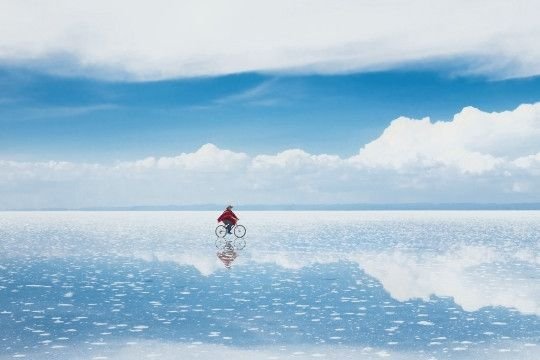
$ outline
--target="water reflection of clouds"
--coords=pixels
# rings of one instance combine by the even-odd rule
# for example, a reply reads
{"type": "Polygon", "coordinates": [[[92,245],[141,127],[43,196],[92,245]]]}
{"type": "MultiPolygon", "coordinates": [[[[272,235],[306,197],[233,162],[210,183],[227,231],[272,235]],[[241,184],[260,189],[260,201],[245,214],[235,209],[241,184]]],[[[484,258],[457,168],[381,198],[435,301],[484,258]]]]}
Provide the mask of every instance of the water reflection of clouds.
{"type": "Polygon", "coordinates": [[[502,306],[516,309],[523,313],[540,315],[540,269],[528,266],[536,264],[536,258],[527,256],[522,252],[512,255],[501,253],[493,248],[478,246],[462,246],[443,254],[424,253],[394,250],[382,252],[371,251],[348,254],[329,254],[325,256],[318,255],[312,258],[308,253],[301,256],[297,254],[276,253],[258,257],[257,261],[271,262],[284,267],[293,269],[318,263],[326,263],[338,261],[353,261],[368,274],[377,279],[395,300],[402,301],[418,298],[428,300],[431,295],[453,297],[455,302],[467,311],[475,311],[486,306],[502,306]]]}
{"type": "MultiPolygon", "coordinates": [[[[4,296],[0,298],[0,315],[5,339],[10,339],[0,346],[13,355],[33,348],[50,351],[54,348],[55,358],[71,358],[67,353],[74,348],[81,348],[93,354],[87,358],[106,356],[115,359],[136,345],[141,343],[141,352],[150,355],[168,351],[162,358],[171,357],[178,342],[196,345],[189,354],[206,354],[223,347],[242,358],[261,353],[271,357],[302,351],[307,354],[327,354],[329,358],[354,358],[354,354],[367,358],[389,355],[395,358],[407,354],[416,359],[428,354],[438,358],[448,352],[459,354],[509,349],[500,339],[514,340],[517,344],[534,343],[539,335],[538,318],[502,308],[487,308],[471,313],[462,311],[450,298],[431,297],[427,300],[396,301],[382,286],[380,281],[364,272],[356,263],[340,261],[323,264],[315,263],[291,270],[274,264],[250,261],[229,271],[221,266],[208,276],[203,276],[192,266],[179,265],[170,260],[158,262],[158,256],[149,256],[146,260],[123,257],[96,260],[76,258],[28,262],[15,259],[9,260],[0,276],[4,296]],[[145,348],[151,339],[160,339],[153,351],[145,348]],[[119,340],[135,344],[114,348],[119,340]]],[[[168,258],[190,263],[195,257],[173,257],[168,258]]],[[[524,345],[513,352],[522,354],[524,345]]],[[[206,257],[217,260],[214,253],[206,257]]]]}
{"type": "MultiPolygon", "coordinates": [[[[243,263],[247,266],[251,263],[277,265],[285,269],[295,270],[318,264],[329,264],[343,261],[355,263],[369,275],[380,281],[385,290],[396,300],[403,301],[419,298],[427,301],[432,295],[450,297],[466,311],[474,311],[487,306],[499,306],[514,308],[523,313],[540,315],[540,270],[533,266],[538,263],[535,256],[525,252],[520,252],[510,255],[485,246],[462,246],[442,254],[392,250],[381,252],[374,251],[346,253],[322,251],[313,253],[305,252],[276,251],[272,252],[249,252],[243,263]]],[[[139,253],[135,257],[147,260],[169,261],[177,264],[194,266],[202,275],[209,276],[223,266],[203,252],[197,255],[184,253],[176,254],[158,252],[150,254],[139,253]]]]}
{"type": "MultiPolygon", "coordinates": [[[[271,346],[247,348],[240,348],[221,345],[194,343],[190,344],[167,343],[146,341],[138,344],[119,346],[112,359],[121,360],[130,360],[143,357],[158,358],[162,360],[178,360],[178,354],[198,354],[192,358],[203,360],[227,359],[244,360],[293,359],[297,360],[328,359],[353,360],[359,359],[368,360],[392,359],[401,360],[433,360],[438,359],[432,355],[415,352],[389,350],[389,348],[337,346],[271,346]]],[[[470,359],[511,360],[536,360],[540,358],[540,346],[530,343],[523,343],[508,341],[503,341],[490,347],[471,348],[465,355],[461,347],[457,344],[447,352],[446,358],[470,359]]]]}
{"type": "MultiPolygon", "coordinates": [[[[40,360],[57,359],[59,355],[63,358],[86,360],[84,359],[101,360],[111,359],[120,360],[147,359],[173,360],[182,359],[212,360],[219,359],[250,360],[286,359],[305,360],[311,359],[370,360],[390,359],[403,360],[435,360],[439,358],[429,353],[416,352],[366,346],[362,347],[333,345],[301,346],[276,345],[252,347],[237,347],[199,342],[186,343],[131,339],[128,338],[121,342],[116,341],[91,348],[81,348],[76,350],[62,349],[50,349],[47,354],[39,353],[34,354],[30,351],[7,356],[0,355],[0,360],[19,358],[40,360]]],[[[463,344],[456,343],[445,352],[444,359],[475,360],[479,359],[502,360],[536,360],[540,358],[540,346],[533,343],[510,341],[501,341],[488,347],[482,346],[468,346],[466,353],[463,344]]]]}
{"type": "Polygon", "coordinates": [[[396,251],[374,254],[359,254],[352,257],[368,274],[378,279],[394,299],[401,301],[416,298],[427,300],[432,295],[453,297],[454,301],[467,311],[474,311],[487,306],[499,306],[514,308],[523,313],[540,315],[540,283],[538,279],[539,271],[528,267],[526,263],[516,263],[513,257],[509,258],[493,249],[484,247],[462,247],[452,252],[437,255],[413,254],[396,251]]]}
{"type": "Polygon", "coordinates": [[[181,266],[193,266],[202,276],[210,276],[217,270],[223,267],[217,258],[206,253],[181,252],[177,253],[156,251],[158,252],[150,252],[138,251],[133,253],[134,258],[150,262],[152,261],[171,262],[181,266]]]}
{"type": "MultiPolygon", "coordinates": [[[[369,360],[383,359],[410,360],[436,360],[437,358],[430,354],[424,354],[416,352],[397,351],[381,348],[363,347],[327,346],[295,347],[280,346],[245,349],[217,345],[201,344],[166,344],[156,342],[152,343],[144,343],[137,346],[126,346],[119,349],[114,358],[120,360],[129,360],[134,359],[144,353],[158,355],[161,360],[178,359],[178,354],[197,353],[196,359],[203,360],[228,359],[241,360],[261,360],[290,358],[298,360],[327,359],[354,360],[358,359],[369,360]]],[[[532,343],[503,342],[489,348],[472,349],[466,354],[458,355],[463,352],[462,348],[458,345],[448,351],[446,358],[470,359],[511,360],[536,360],[540,358],[540,347],[532,343]]]]}

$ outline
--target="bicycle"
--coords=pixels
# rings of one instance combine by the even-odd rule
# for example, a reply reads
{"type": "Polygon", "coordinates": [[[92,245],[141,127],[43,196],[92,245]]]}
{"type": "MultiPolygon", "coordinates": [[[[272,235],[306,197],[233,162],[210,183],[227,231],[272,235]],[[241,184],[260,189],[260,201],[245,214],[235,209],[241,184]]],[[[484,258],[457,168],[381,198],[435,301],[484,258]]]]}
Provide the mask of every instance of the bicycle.
{"type": "MultiPolygon", "coordinates": [[[[233,226],[233,234],[234,234],[236,238],[242,238],[244,237],[246,233],[246,228],[242,225],[238,225],[238,224],[233,226]]],[[[218,225],[215,230],[215,233],[218,238],[224,238],[227,234],[227,228],[223,225],[218,225]]]]}

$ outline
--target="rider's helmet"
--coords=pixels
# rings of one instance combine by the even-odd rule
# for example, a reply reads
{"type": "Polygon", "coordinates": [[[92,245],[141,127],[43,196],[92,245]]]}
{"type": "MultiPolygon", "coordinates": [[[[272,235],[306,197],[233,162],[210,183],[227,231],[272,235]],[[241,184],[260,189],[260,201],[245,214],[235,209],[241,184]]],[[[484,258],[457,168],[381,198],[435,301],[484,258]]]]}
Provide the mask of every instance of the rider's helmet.
{"type": "Polygon", "coordinates": [[[229,205],[225,208],[227,209],[231,209],[234,207],[231,205],[229,205]]]}

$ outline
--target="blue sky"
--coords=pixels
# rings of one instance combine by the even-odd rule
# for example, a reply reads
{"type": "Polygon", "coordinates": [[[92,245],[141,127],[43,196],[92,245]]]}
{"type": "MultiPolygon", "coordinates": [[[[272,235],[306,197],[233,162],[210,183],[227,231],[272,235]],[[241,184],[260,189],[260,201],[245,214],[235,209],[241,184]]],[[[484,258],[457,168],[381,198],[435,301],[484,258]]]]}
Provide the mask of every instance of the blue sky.
{"type": "Polygon", "coordinates": [[[307,204],[455,202],[490,203],[540,202],[540,26],[537,19],[540,7],[537,1],[489,1],[441,0],[435,4],[426,0],[394,1],[310,1],[309,8],[303,1],[211,0],[201,2],[156,0],[152,3],[98,0],[90,2],[60,1],[53,7],[46,3],[0,1],[0,209],[226,203],[245,204],[307,204]]]}
{"type": "Polygon", "coordinates": [[[34,71],[4,67],[0,72],[0,125],[0,153],[5,159],[31,161],[57,160],[101,162],[138,159],[149,155],[163,156],[192,151],[209,142],[221,147],[250,154],[273,153],[292,148],[300,148],[312,153],[326,153],[349,156],[355,153],[365,144],[377,138],[393,119],[402,116],[417,118],[428,116],[435,120],[447,120],[466,106],[473,106],[488,112],[510,109],[522,103],[533,103],[540,100],[540,77],[494,80],[481,76],[454,76],[447,68],[423,69],[407,69],[335,75],[278,75],[253,73],[223,76],[143,82],[107,81],[79,77],[69,78],[38,73],[34,71]]]}

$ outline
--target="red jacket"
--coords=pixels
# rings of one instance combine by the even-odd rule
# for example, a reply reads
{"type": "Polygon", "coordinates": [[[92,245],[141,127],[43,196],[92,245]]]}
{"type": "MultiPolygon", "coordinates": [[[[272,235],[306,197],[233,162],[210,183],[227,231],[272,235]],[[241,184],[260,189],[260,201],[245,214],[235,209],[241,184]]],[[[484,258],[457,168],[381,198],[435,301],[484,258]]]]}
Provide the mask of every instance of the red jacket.
{"type": "Polygon", "coordinates": [[[228,209],[226,210],[225,210],[217,220],[219,222],[226,220],[228,220],[234,224],[237,222],[238,218],[234,213],[232,210],[228,209]]]}

